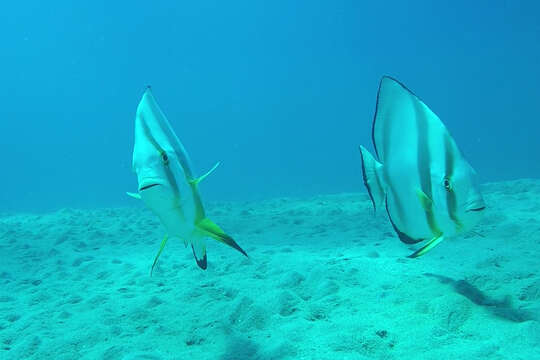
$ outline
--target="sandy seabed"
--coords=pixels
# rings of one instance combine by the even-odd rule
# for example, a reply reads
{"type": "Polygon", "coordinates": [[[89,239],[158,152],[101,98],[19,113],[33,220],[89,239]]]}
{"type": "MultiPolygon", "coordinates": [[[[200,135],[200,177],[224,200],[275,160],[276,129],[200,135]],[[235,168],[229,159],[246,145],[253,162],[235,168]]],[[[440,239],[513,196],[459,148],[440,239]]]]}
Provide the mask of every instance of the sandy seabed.
{"type": "Polygon", "coordinates": [[[87,210],[65,209],[49,214],[0,214],[0,359],[109,359],[150,360],[169,359],[264,360],[295,359],[540,359],[540,180],[519,180],[482,185],[488,209],[473,233],[446,240],[419,260],[405,258],[414,248],[398,241],[384,212],[375,216],[366,193],[325,195],[304,199],[281,198],[261,202],[209,203],[206,215],[225,229],[250,254],[249,259],[217,242],[208,243],[208,270],[198,269],[190,249],[177,239],[170,239],[151,278],[148,272],[164,233],[156,217],[143,207],[87,210]]]}

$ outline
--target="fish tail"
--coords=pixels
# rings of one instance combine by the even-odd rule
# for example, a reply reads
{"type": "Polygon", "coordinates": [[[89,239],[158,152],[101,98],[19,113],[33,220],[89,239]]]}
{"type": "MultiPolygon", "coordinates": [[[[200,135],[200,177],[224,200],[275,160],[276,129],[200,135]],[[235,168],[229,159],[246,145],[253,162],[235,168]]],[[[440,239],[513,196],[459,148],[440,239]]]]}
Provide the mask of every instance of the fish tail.
{"type": "Polygon", "coordinates": [[[385,197],[384,181],[383,180],[382,173],[383,165],[374,158],[371,153],[362,146],[360,146],[360,151],[362,163],[363,177],[364,183],[373,204],[374,210],[383,205],[385,197]]]}
{"type": "Polygon", "coordinates": [[[227,234],[216,224],[207,218],[203,218],[203,219],[197,222],[196,226],[206,235],[235,249],[240,252],[247,257],[247,253],[236,243],[234,239],[227,234]]]}

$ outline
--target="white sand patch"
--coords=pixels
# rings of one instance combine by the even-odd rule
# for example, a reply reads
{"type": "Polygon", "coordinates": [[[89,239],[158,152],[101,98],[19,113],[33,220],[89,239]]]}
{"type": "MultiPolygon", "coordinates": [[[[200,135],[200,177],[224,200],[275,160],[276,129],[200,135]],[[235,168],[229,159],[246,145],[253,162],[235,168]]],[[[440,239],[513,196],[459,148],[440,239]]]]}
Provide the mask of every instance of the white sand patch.
{"type": "Polygon", "coordinates": [[[190,250],[179,241],[169,241],[151,278],[148,271],[164,233],[156,218],[144,208],[81,211],[68,209],[45,215],[6,215],[0,218],[0,359],[262,359],[536,359],[540,345],[540,275],[537,268],[540,251],[540,181],[524,180],[484,185],[488,211],[474,233],[447,240],[421,259],[407,259],[412,247],[398,242],[384,213],[374,216],[366,194],[347,194],[320,196],[308,199],[277,199],[256,203],[216,203],[209,206],[208,216],[231,234],[250,256],[249,260],[224,245],[213,242],[208,245],[208,271],[202,271],[196,265],[190,250]]]}

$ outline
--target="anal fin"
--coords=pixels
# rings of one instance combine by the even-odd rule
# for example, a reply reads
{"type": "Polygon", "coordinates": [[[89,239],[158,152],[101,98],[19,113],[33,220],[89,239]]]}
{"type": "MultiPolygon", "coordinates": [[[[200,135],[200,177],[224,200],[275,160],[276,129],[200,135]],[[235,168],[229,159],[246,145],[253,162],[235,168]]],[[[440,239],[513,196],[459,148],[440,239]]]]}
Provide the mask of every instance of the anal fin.
{"type": "Polygon", "coordinates": [[[402,231],[398,228],[391,215],[388,206],[388,200],[386,197],[385,202],[385,206],[389,220],[393,228],[401,242],[408,244],[413,244],[424,241],[426,239],[417,239],[413,238],[402,231]]]}

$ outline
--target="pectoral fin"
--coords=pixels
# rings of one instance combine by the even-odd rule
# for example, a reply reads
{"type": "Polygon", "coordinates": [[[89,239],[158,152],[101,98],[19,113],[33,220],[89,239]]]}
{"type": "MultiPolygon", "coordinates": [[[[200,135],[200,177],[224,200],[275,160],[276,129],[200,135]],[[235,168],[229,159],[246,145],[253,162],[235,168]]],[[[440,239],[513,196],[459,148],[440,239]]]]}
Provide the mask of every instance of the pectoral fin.
{"type": "Polygon", "coordinates": [[[195,179],[190,180],[189,182],[196,185],[200,183],[202,181],[214,171],[220,164],[220,162],[217,162],[208,172],[201,176],[195,179]]]}
{"type": "MultiPolygon", "coordinates": [[[[433,209],[433,203],[432,199],[427,196],[421,189],[417,189],[416,192],[419,199],[421,205],[425,212],[426,220],[431,231],[435,239],[436,238],[441,237],[442,233],[437,223],[433,209]]],[[[434,247],[438,242],[433,245],[434,247]]]]}
{"type": "Polygon", "coordinates": [[[231,247],[237,250],[247,257],[247,253],[228,235],[216,224],[207,218],[204,218],[196,223],[197,228],[201,231],[206,235],[231,247]]]}
{"type": "Polygon", "coordinates": [[[416,192],[422,207],[426,212],[432,212],[432,208],[433,204],[432,200],[421,190],[417,188],[416,192]]]}
{"type": "Polygon", "coordinates": [[[163,239],[161,243],[160,248],[155,258],[151,268],[151,272],[150,274],[152,277],[152,273],[155,266],[161,254],[168,239],[168,235],[166,234],[163,239]]]}
{"type": "Polygon", "coordinates": [[[136,193],[126,192],[127,195],[136,199],[140,200],[141,198],[140,194],[136,193]]]}
{"type": "Polygon", "coordinates": [[[432,249],[441,242],[444,238],[444,236],[440,235],[442,236],[435,237],[430,240],[427,244],[407,257],[411,258],[415,258],[423,255],[430,251],[432,249]]]}

